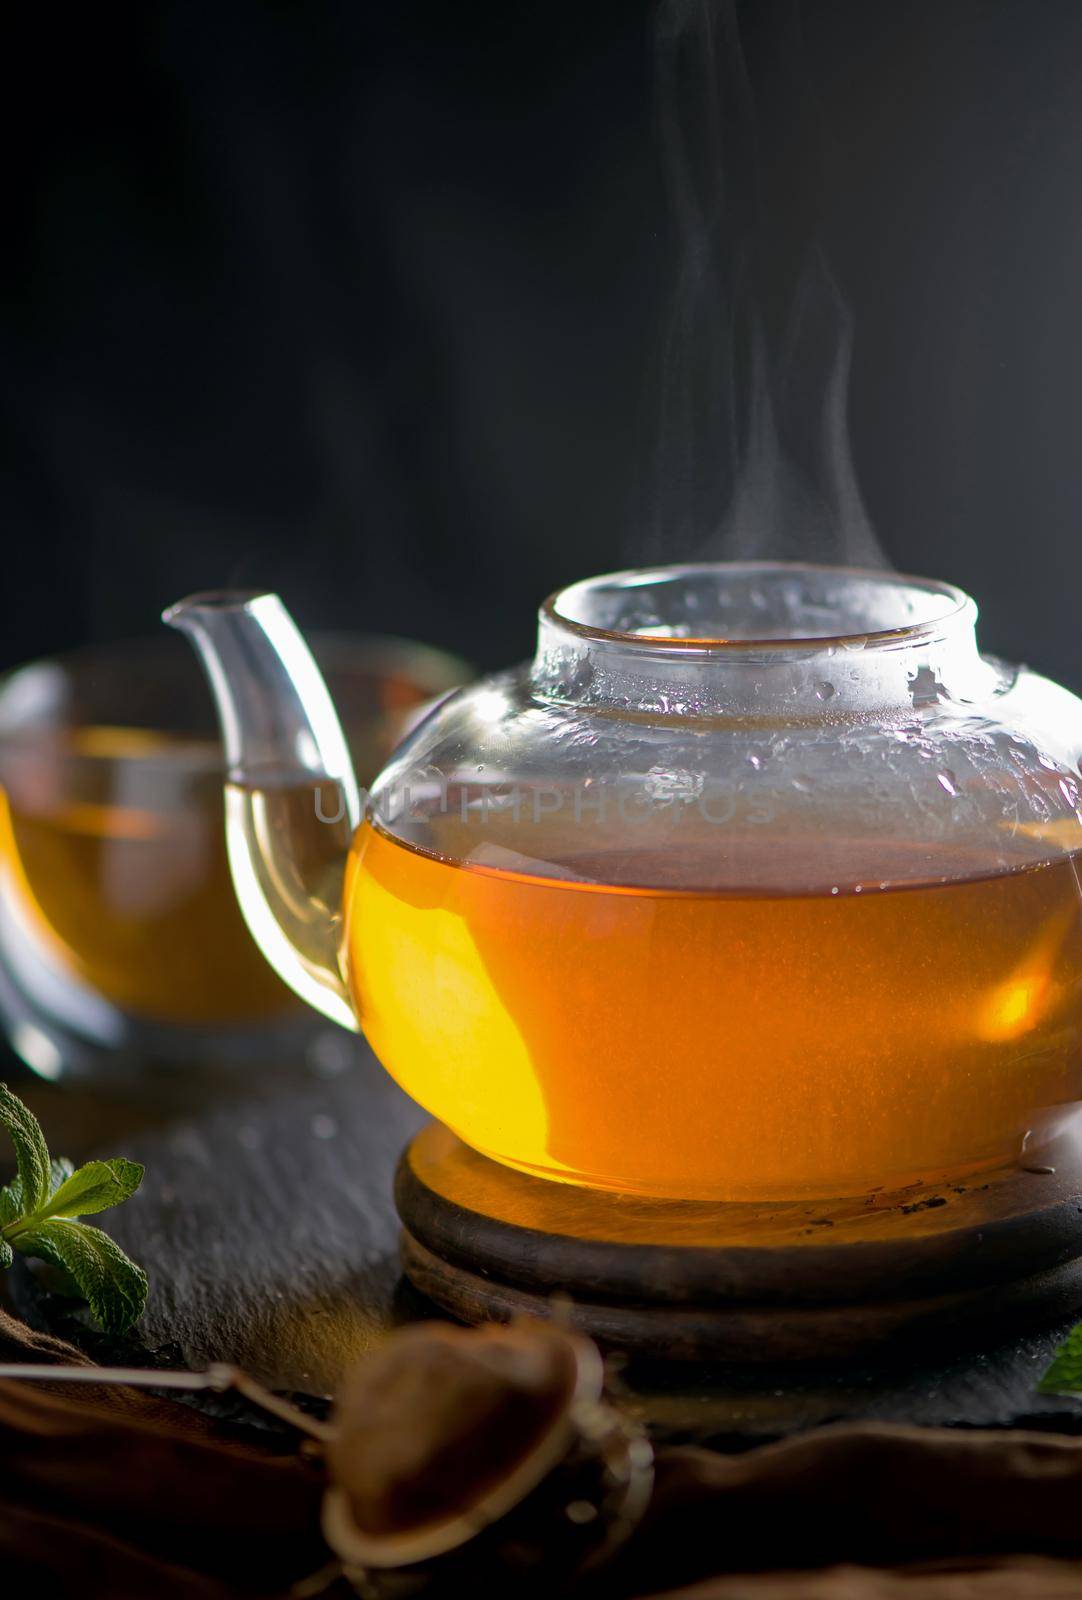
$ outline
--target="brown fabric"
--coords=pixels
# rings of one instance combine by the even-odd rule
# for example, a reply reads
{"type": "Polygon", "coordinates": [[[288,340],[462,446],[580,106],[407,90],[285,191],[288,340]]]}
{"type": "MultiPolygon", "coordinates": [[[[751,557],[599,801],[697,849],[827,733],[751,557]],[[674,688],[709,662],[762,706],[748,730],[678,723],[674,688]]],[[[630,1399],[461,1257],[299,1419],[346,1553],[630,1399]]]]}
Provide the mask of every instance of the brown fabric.
{"type": "MultiPolygon", "coordinates": [[[[585,1595],[621,1600],[648,1595],[683,1600],[1016,1600],[1082,1600],[1082,1440],[1017,1432],[996,1434],[869,1425],[826,1429],[735,1457],[686,1448],[659,1453],[656,1491],[646,1520],[612,1571],[589,1582],[585,1595]]],[[[323,1472],[313,1461],[238,1442],[193,1409],[132,1390],[0,1384],[0,1594],[33,1579],[39,1593],[78,1593],[81,1600],[236,1600],[243,1596],[277,1597],[328,1561],[317,1527],[323,1472]]],[[[29,1331],[0,1312],[0,1359],[84,1361],[62,1342],[29,1331]]]]}
{"type": "MultiPolygon", "coordinates": [[[[46,1575],[83,1596],[191,1596],[193,1600],[217,1600],[233,1594],[276,1595],[325,1563],[325,1550],[317,1530],[322,1477],[319,1467],[299,1454],[272,1454],[237,1442],[191,1408],[133,1390],[31,1385],[0,1381],[0,1568],[7,1583],[17,1574],[46,1575]]],[[[3,1359],[83,1361],[61,1341],[30,1333],[0,1311],[0,1351],[3,1359]]]]}
{"type": "MultiPolygon", "coordinates": [[[[694,1449],[670,1450],[659,1454],[655,1492],[646,1520],[609,1580],[614,1594],[672,1591],[716,1573],[831,1566],[841,1560],[878,1566],[1035,1553],[1082,1559],[1082,1440],[1019,1431],[1001,1433],[870,1425],[826,1428],[734,1457],[694,1449]]],[[[743,1592],[739,1583],[732,1589],[709,1585],[705,1593],[728,1596],[743,1592]]],[[[749,1586],[748,1594],[772,1592],[749,1586]]]]}
{"type": "Polygon", "coordinates": [[[83,1353],[54,1336],[33,1330],[10,1315],[0,1305],[0,1361],[6,1363],[18,1361],[37,1362],[64,1362],[71,1365],[89,1366],[94,1364],[83,1353]]]}
{"type": "Polygon", "coordinates": [[[908,1568],[883,1571],[851,1566],[835,1566],[821,1571],[728,1576],[655,1597],[655,1600],[754,1600],[1077,1600],[1082,1593],[1082,1565],[1035,1558],[1019,1558],[967,1565],[964,1569],[908,1568]]]}

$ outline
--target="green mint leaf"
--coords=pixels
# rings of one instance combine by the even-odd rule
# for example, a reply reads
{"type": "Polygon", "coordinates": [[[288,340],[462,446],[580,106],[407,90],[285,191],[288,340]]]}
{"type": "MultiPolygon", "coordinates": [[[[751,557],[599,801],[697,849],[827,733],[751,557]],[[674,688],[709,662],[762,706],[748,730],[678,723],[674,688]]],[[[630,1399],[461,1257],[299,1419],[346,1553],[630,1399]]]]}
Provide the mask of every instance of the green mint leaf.
{"type": "Polygon", "coordinates": [[[39,1214],[42,1220],[53,1218],[71,1218],[98,1213],[123,1202],[135,1192],[142,1180],[144,1169],[140,1164],[118,1158],[106,1161],[95,1160],[68,1174],[54,1191],[39,1214]]]}
{"type": "Polygon", "coordinates": [[[0,1269],[11,1267],[15,1251],[37,1258],[64,1272],[107,1333],[123,1333],[143,1314],[148,1288],[146,1275],[107,1234],[76,1219],[122,1203],[140,1186],[144,1167],[121,1158],[90,1161],[76,1171],[69,1160],[51,1160],[42,1131],[34,1115],[6,1086],[0,1083],[0,1128],[7,1129],[16,1151],[17,1176],[0,1191],[0,1269]]]}
{"type": "Polygon", "coordinates": [[[68,1273],[104,1330],[111,1334],[122,1334],[138,1320],[144,1309],[147,1292],[147,1277],[103,1230],[69,1219],[53,1218],[16,1237],[15,1246],[21,1253],[38,1258],[68,1273]]]}
{"type": "Polygon", "coordinates": [[[23,1216],[22,1193],[22,1186],[20,1181],[17,1177],[10,1185],[0,1189],[0,1230],[23,1216]]]}
{"type": "Polygon", "coordinates": [[[1062,1394],[1082,1391],[1082,1324],[1078,1324],[1069,1333],[1066,1340],[1057,1348],[1052,1362],[1040,1380],[1038,1386],[1039,1392],[1050,1394],[1062,1394]]]}
{"type": "Polygon", "coordinates": [[[73,1163],[66,1158],[52,1158],[50,1165],[51,1172],[50,1183],[50,1194],[54,1193],[67,1179],[71,1177],[75,1170],[73,1163]]]}
{"type": "Polygon", "coordinates": [[[28,1107],[4,1084],[0,1083],[0,1126],[6,1129],[15,1147],[18,1178],[21,1184],[24,1211],[31,1212],[38,1209],[48,1198],[51,1179],[51,1170],[49,1154],[41,1127],[28,1107]]]}

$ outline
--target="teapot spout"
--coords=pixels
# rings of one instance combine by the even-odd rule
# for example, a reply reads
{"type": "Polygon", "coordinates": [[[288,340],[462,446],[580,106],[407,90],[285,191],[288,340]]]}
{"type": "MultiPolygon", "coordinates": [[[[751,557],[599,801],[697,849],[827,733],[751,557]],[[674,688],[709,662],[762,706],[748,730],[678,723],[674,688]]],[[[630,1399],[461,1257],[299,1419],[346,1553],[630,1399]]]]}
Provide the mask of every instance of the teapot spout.
{"type": "Polygon", "coordinates": [[[292,617],[276,594],[227,590],[193,595],[166,609],[162,620],[191,637],[206,672],[218,710],[226,765],[225,808],[228,857],[236,895],[252,937],[275,971],[300,997],[336,1022],[355,1031],[358,1026],[342,967],[342,892],[349,847],[362,811],[348,747],[326,684],[292,617]]]}

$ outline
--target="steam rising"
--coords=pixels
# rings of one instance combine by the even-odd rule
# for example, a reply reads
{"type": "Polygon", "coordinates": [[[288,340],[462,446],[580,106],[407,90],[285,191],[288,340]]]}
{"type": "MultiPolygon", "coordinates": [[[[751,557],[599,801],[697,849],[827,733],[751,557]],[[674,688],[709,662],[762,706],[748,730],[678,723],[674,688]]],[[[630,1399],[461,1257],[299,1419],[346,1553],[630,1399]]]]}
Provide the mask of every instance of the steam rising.
{"type": "MultiPolygon", "coordinates": [[[[660,413],[646,552],[650,559],[805,559],[865,566],[886,565],[862,500],[851,458],[847,417],[852,320],[815,237],[814,218],[797,240],[782,236],[765,200],[758,135],[760,124],[733,0],[660,0],[656,36],[658,111],[667,185],[676,233],[676,273],[657,381],[660,413]],[[769,336],[771,297],[783,305],[781,338],[769,336]],[[798,261],[787,282],[776,283],[779,261],[798,261]]],[[[785,105],[786,116],[800,116],[796,92],[785,105]]],[[[778,37],[785,37],[785,18],[778,14],[778,37]]]]}

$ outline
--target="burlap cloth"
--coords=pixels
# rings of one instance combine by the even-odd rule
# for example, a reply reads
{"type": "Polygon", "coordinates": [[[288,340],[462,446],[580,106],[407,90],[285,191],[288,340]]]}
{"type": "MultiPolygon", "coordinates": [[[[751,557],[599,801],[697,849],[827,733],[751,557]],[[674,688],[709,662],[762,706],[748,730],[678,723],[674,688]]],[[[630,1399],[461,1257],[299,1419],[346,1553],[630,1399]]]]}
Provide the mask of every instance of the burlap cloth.
{"type": "MultiPolygon", "coordinates": [[[[1020,1432],[987,1433],[866,1425],[828,1428],[733,1457],[696,1449],[662,1450],[652,1510],[617,1565],[585,1591],[590,1596],[680,1595],[681,1600],[1009,1600],[1082,1596],[1082,1440],[1020,1432]]],[[[276,1444],[256,1446],[181,1404],[129,1390],[31,1386],[0,1382],[0,1595],[16,1595],[19,1583],[33,1579],[36,1594],[203,1600],[282,1595],[328,1561],[318,1530],[321,1466],[276,1444]]],[[[33,1333],[0,1311],[0,1360],[86,1360],[59,1340],[33,1333]]]]}

